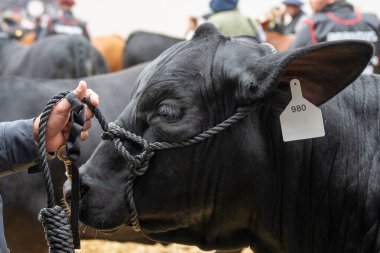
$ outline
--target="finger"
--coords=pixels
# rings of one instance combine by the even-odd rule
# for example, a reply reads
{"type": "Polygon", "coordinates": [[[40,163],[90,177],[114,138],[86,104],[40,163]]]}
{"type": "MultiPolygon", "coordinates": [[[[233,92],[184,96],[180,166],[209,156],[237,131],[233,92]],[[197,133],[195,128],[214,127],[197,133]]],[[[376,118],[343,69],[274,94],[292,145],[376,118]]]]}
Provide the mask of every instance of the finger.
{"type": "Polygon", "coordinates": [[[65,132],[64,131],[63,136],[66,142],[69,138],[69,132],[65,132]]]}
{"type": "Polygon", "coordinates": [[[94,115],[92,111],[89,109],[87,105],[85,105],[85,110],[86,120],[90,120],[94,115]]]}
{"type": "MultiPolygon", "coordinates": [[[[67,120],[68,119],[68,115],[71,109],[71,105],[69,101],[66,99],[62,99],[54,108],[52,112],[54,115],[54,113],[58,115],[66,116],[67,120]]],[[[87,85],[84,81],[80,81],[76,89],[73,91],[75,96],[79,99],[81,100],[85,95],[87,90],[87,85]]]]}
{"type": "Polygon", "coordinates": [[[88,135],[89,135],[87,130],[83,131],[82,131],[80,135],[81,141],[85,141],[88,137],[88,135]]]}
{"type": "Polygon", "coordinates": [[[92,105],[93,104],[94,106],[98,106],[99,104],[100,103],[98,94],[96,93],[91,89],[87,89],[86,94],[86,98],[87,96],[90,100],[92,105]]]}
{"type": "Polygon", "coordinates": [[[71,124],[70,123],[66,124],[66,126],[61,130],[64,132],[66,132],[70,130],[71,126],[71,124]]]}
{"type": "Polygon", "coordinates": [[[77,99],[81,100],[86,96],[87,90],[87,85],[85,81],[81,80],[78,85],[76,89],[73,91],[76,98],[79,98],[77,99]]]}
{"type": "Polygon", "coordinates": [[[87,130],[91,128],[91,121],[89,120],[87,120],[84,125],[82,129],[82,131],[87,130]]]}

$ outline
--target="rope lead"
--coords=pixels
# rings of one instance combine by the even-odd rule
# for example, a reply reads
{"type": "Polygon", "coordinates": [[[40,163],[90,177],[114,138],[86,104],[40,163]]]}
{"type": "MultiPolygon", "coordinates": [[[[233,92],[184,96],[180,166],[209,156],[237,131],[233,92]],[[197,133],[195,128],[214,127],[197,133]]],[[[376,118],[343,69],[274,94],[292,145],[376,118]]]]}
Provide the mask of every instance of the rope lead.
{"type": "Polygon", "coordinates": [[[75,253],[74,248],[80,248],[80,242],[78,230],[78,216],[79,196],[79,174],[75,162],[78,158],[80,153],[79,151],[80,133],[85,121],[85,117],[82,103],[69,91],[64,91],[53,97],[45,107],[41,115],[41,119],[39,127],[38,144],[38,148],[40,156],[40,162],[39,167],[42,168],[45,184],[47,191],[48,203],[48,207],[41,210],[39,214],[38,219],[44,227],[45,235],[49,249],[49,253],[75,253]],[[70,135],[67,145],[71,145],[67,150],[72,153],[69,157],[72,162],[73,182],[76,182],[76,190],[78,194],[74,194],[74,185],[73,188],[73,194],[71,219],[69,219],[67,214],[61,206],[56,205],[54,195],[54,190],[47,159],[47,154],[45,146],[46,142],[46,127],[49,116],[54,107],[59,101],[66,97],[72,105],[71,118],[72,126],[70,130],[70,135]],[[75,202],[74,195],[78,195],[75,202]],[[72,225],[68,225],[70,220],[72,225]]]}

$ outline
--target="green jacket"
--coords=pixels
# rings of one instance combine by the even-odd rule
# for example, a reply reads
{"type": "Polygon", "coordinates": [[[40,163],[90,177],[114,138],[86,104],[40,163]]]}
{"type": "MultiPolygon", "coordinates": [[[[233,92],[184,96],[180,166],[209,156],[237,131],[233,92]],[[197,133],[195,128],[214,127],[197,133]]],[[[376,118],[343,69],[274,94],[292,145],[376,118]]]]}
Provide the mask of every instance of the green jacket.
{"type": "Polygon", "coordinates": [[[261,36],[259,33],[258,25],[247,17],[242,14],[237,8],[233,10],[218,12],[213,14],[209,17],[208,21],[214,24],[219,31],[224,35],[228,36],[245,35],[249,35],[254,36],[260,38],[261,36]]]}

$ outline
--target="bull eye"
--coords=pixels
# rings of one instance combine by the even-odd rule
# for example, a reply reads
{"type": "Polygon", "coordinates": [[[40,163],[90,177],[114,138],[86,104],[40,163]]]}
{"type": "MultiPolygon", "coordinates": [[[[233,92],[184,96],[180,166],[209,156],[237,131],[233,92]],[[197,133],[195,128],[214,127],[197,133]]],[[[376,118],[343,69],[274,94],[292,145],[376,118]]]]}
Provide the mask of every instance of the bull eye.
{"type": "Polygon", "coordinates": [[[167,121],[175,121],[180,119],[182,115],[181,109],[179,108],[168,105],[162,105],[158,108],[157,112],[157,116],[167,121]]]}

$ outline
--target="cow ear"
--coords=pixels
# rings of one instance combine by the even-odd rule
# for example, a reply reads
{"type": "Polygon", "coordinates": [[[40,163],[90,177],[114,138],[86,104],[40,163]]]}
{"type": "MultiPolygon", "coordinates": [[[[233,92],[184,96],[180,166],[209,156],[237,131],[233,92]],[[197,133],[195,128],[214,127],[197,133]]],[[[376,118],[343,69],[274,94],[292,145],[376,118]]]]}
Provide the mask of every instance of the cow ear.
{"type": "Polygon", "coordinates": [[[315,105],[321,105],[347,86],[357,78],[367,66],[373,54],[373,46],[369,43],[362,41],[353,41],[328,42],[282,53],[275,53],[261,58],[250,67],[246,68],[247,72],[240,75],[239,88],[245,90],[239,92],[246,101],[249,96],[251,100],[258,99],[265,97],[270,90],[280,85],[289,87],[290,79],[300,79],[303,96],[315,105]]]}

